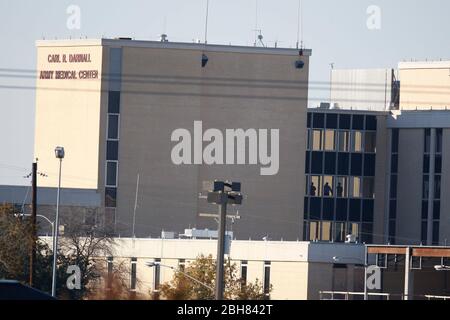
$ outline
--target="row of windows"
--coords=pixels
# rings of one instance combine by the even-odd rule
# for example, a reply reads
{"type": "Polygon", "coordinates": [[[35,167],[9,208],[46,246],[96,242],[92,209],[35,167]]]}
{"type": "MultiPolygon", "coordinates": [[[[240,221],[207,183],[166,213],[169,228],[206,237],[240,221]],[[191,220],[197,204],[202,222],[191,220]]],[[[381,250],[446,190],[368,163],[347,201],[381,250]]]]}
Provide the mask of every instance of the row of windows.
{"type": "Polygon", "coordinates": [[[399,133],[399,129],[393,129],[391,139],[391,169],[390,184],[389,211],[388,216],[389,220],[388,229],[388,233],[389,243],[395,244],[396,240],[396,229],[397,207],[397,194],[398,172],[398,153],[399,133]]]}
{"type": "Polygon", "coordinates": [[[338,151],[343,152],[372,153],[376,153],[376,132],[347,131],[323,130],[311,129],[307,131],[307,150],[320,151],[338,151]]]}
{"type": "Polygon", "coordinates": [[[316,197],[354,198],[362,198],[371,199],[375,198],[375,179],[371,177],[325,176],[306,176],[306,186],[305,191],[307,196],[316,197]]]}
{"type": "Polygon", "coordinates": [[[324,241],[345,242],[347,235],[353,235],[358,240],[365,243],[372,243],[373,237],[373,223],[358,223],[344,222],[322,221],[307,221],[304,225],[304,241],[324,241]]]}
{"type": "Polygon", "coordinates": [[[312,152],[306,151],[305,168],[305,174],[315,174],[338,175],[346,176],[350,175],[355,176],[361,176],[374,177],[375,175],[376,161],[376,154],[345,153],[325,152],[320,152],[314,151],[312,152]]]}
{"type": "Polygon", "coordinates": [[[320,129],[324,128],[329,129],[360,130],[377,131],[377,121],[376,116],[362,115],[338,114],[328,113],[310,112],[307,116],[307,127],[309,128],[320,129]]]}
{"type": "Polygon", "coordinates": [[[305,198],[304,203],[304,220],[322,220],[346,222],[348,221],[353,222],[374,222],[374,200],[348,199],[338,199],[316,198],[305,198]]]}

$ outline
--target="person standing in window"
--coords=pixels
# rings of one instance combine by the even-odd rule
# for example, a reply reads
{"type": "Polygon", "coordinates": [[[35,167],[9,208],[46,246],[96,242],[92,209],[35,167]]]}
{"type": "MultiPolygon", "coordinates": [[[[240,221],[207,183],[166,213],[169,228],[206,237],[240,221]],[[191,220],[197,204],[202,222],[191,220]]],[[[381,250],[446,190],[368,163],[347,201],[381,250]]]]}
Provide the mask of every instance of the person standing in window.
{"type": "Polygon", "coordinates": [[[310,188],[310,195],[312,196],[316,196],[316,190],[317,190],[313,182],[312,181],[310,188]]]}
{"type": "Polygon", "coordinates": [[[336,188],[337,196],[338,198],[342,198],[343,196],[343,188],[341,183],[339,182],[336,188]]]}
{"type": "Polygon", "coordinates": [[[328,197],[332,196],[333,192],[331,187],[330,186],[328,182],[326,184],[325,182],[324,189],[324,196],[328,197]]]}

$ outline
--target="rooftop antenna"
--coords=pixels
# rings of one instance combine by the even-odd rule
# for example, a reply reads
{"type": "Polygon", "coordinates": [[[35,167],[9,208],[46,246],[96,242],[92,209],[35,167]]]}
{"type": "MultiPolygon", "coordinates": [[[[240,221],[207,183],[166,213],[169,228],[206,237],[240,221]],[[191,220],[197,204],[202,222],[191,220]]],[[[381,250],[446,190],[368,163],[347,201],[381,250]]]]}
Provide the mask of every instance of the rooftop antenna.
{"type": "Polygon", "coordinates": [[[254,45],[256,48],[257,43],[257,39],[258,33],[257,35],[258,29],[258,1],[260,0],[256,0],[255,3],[255,29],[253,31],[255,32],[254,39],[254,45]]]}
{"type": "Polygon", "coordinates": [[[207,39],[208,27],[208,23],[209,7],[209,0],[205,0],[207,1],[206,4],[206,11],[205,28],[205,44],[207,44],[207,39]]]}
{"type": "Polygon", "coordinates": [[[299,42],[300,44],[300,48],[303,49],[303,2],[304,1],[300,0],[298,2],[298,17],[297,33],[297,37],[296,48],[299,49],[299,42]]]}
{"type": "Polygon", "coordinates": [[[257,34],[257,43],[255,40],[255,45],[256,47],[259,42],[262,46],[263,47],[265,47],[265,45],[263,41],[263,37],[264,38],[262,34],[262,30],[261,29],[257,29],[257,30],[254,31],[257,32],[258,36],[257,34]]]}

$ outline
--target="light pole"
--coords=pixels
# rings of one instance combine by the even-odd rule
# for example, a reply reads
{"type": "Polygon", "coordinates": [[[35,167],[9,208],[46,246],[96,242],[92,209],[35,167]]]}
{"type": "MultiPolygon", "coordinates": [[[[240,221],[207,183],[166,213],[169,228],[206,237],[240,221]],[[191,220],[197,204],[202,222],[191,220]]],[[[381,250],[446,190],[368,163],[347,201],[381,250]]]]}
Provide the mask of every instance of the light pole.
{"type": "MultiPolygon", "coordinates": [[[[51,233],[53,238],[54,236],[54,221],[53,223],[50,219],[43,215],[42,215],[39,214],[35,216],[43,219],[47,221],[51,226],[52,233],[51,233]]],[[[20,216],[25,217],[30,217],[33,215],[29,214],[20,214],[20,216]]]]}
{"type": "Polygon", "coordinates": [[[63,147],[55,147],[55,155],[58,160],[59,158],[59,176],[57,194],[56,212],[56,216],[54,224],[53,239],[53,263],[52,286],[52,296],[56,298],[56,275],[57,253],[58,240],[59,228],[59,208],[60,200],[61,178],[62,161],[64,158],[65,152],[63,147]]]}
{"type": "Polygon", "coordinates": [[[156,267],[158,266],[168,268],[174,271],[182,274],[191,280],[199,284],[213,292],[215,291],[215,289],[202,282],[186,273],[172,266],[164,265],[158,262],[148,262],[147,261],[146,266],[151,267],[156,267]]]}

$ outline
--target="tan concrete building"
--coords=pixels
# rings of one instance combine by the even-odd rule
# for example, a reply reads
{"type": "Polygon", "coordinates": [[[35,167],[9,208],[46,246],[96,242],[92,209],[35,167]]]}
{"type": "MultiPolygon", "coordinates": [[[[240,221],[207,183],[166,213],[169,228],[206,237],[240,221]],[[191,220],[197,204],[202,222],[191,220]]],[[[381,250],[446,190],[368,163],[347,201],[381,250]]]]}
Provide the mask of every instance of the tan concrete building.
{"type": "Polygon", "coordinates": [[[180,232],[189,226],[216,228],[213,221],[199,217],[199,213],[217,210],[198,198],[204,180],[224,179],[241,181],[246,198],[241,210],[246,213],[234,228],[236,236],[242,239],[269,237],[295,240],[302,237],[302,210],[303,178],[308,80],[310,50],[229,46],[146,41],[100,39],[96,40],[38,41],[35,156],[39,159],[39,170],[49,175],[38,183],[43,187],[56,187],[58,163],[52,152],[57,145],[65,146],[66,156],[63,162],[63,188],[96,190],[101,196],[105,222],[114,224],[118,234],[131,235],[133,229],[138,236],[158,235],[164,230],[180,232]],[[209,142],[216,142],[216,136],[241,129],[226,142],[226,147],[210,150],[210,159],[202,159],[209,142]],[[177,129],[191,139],[188,150],[175,154],[185,160],[181,165],[173,160],[174,148],[180,140],[177,129]]]}

